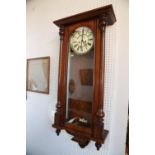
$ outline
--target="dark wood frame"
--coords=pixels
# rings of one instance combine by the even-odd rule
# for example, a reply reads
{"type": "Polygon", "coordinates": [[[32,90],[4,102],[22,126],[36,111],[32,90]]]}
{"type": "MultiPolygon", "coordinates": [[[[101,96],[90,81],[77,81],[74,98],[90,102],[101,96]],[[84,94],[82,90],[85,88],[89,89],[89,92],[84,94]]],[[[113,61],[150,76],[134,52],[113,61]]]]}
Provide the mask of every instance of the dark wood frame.
{"type": "Polygon", "coordinates": [[[54,21],[54,22],[60,29],[59,33],[60,37],[60,50],[59,65],[58,88],[58,96],[57,100],[55,118],[53,126],[56,130],[57,135],[59,135],[60,131],[63,129],[74,136],[72,139],[73,140],[79,143],[82,148],[86,146],[89,142],[91,140],[95,141],[95,144],[98,150],[104,142],[107,135],[108,131],[104,129],[104,125],[103,121],[104,115],[103,109],[104,95],[104,82],[105,60],[105,34],[106,26],[113,25],[116,21],[116,20],[112,5],[108,5],[103,7],[92,10],[72,16],[54,21]],[[68,53],[68,48],[69,36],[73,31],[75,29],[81,26],[87,26],[92,29],[95,35],[95,44],[94,48],[95,52],[94,59],[95,59],[93,76],[93,93],[92,116],[92,125],[91,129],[78,127],[72,125],[67,123],[66,114],[66,89],[67,85],[68,53]]]}
{"type": "Polygon", "coordinates": [[[50,56],[45,56],[47,57],[43,57],[31,58],[27,59],[27,63],[26,76],[26,90],[29,91],[39,93],[49,94],[50,84],[50,56]],[[47,79],[48,85],[46,93],[45,91],[34,90],[28,89],[28,77],[29,71],[28,73],[29,68],[29,64],[28,66],[29,61],[38,60],[40,59],[47,59],[48,61],[48,75],[47,79]]]}

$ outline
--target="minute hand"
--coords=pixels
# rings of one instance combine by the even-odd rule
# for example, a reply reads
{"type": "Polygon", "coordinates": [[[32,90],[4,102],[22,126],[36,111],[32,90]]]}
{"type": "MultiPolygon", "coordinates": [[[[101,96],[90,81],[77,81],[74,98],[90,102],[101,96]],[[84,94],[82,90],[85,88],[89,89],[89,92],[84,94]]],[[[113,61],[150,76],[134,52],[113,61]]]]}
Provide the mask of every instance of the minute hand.
{"type": "Polygon", "coordinates": [[[82,43],[83,41],[83,40],[84,28],[82,31],[82,43]]]}
{"type": "Polygon", "coordinates": [[[83,50],[82,45],[83,39],[84,29],[82,29],[82,34],[81,47],[82,52],[83,50]]]}

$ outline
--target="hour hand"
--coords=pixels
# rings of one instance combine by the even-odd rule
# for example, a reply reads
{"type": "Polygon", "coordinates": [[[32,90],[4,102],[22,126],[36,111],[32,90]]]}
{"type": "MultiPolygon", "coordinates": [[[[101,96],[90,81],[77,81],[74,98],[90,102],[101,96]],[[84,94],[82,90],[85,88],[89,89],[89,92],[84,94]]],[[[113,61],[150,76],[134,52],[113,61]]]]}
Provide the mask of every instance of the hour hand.
{"type": "Polygon", "coordinates": [[[83,48],[81,44],[80,49],[81,47],[81,51],[83,51],[83,48]]]}

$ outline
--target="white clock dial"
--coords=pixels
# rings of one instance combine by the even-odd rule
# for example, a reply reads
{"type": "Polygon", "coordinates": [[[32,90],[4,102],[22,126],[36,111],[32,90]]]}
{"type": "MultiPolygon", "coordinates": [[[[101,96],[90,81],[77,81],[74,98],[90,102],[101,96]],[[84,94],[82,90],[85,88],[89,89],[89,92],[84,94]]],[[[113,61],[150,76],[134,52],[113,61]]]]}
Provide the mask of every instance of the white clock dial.
{"type": "Polygon", "coordinates": [[[82,27],[77,28],[73,34],[71,35],[70,42],[71,50],[72,48],[73,52],[80,55],[80,54],[84,54],[90,51],[92,48],[94,44],[94,38],[92,30],[89,28],[84,26],[82,27]]]}

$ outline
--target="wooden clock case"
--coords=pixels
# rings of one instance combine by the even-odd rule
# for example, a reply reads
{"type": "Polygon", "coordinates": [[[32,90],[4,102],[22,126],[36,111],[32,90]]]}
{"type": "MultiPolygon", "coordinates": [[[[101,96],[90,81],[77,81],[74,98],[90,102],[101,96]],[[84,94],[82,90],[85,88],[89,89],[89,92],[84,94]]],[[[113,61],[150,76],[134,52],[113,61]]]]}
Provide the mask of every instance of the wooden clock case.
{"type": "Polygon", "coordinates": [[[77,141],[81,148],[84,148],[88,144],[91,139],[96,142],[95,144],[98,150],[104,142],[107,135],[108,131],[104,129],[104,120],[103,122],[104,114],[103,108],[104,100],[104,81],[105,59],[105,33],[106,27],[114,24],[116,20],[112,5],[108,5],[103,7],[102,7],[72,16],[54,21],[54,22],[60,29],[59,33],[60,37],[60,50],[59,65],[58,88],[58,96],[57,100],[55,118],[53,126],[56,130],[58,136],[61,130],[65,130],[73,136],[72,140],[77,141]],[[93,100],[91,112],[91,127],[85,127],[78,125],[74,125],[67,122],[66,113],[67,80],[68,60],[69,37],[74,30],[81,26],[86,26],[90,28],[93,32],[95,37],[94,51],[94,60],[93,83],[93,100]]]}

